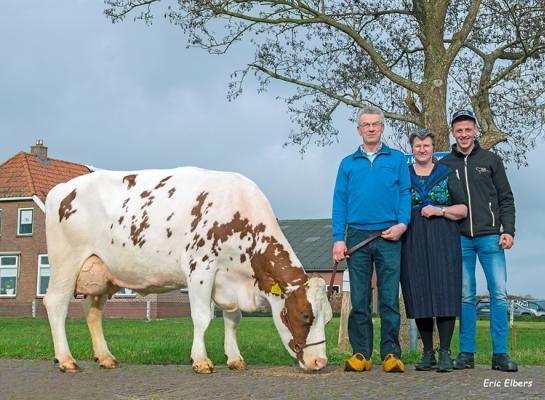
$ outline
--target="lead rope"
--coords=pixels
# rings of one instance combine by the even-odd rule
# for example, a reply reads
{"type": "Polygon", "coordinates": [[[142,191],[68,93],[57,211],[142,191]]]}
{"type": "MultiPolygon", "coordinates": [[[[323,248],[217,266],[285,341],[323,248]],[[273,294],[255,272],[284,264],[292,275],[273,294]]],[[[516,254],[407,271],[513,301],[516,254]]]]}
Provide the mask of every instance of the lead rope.
{"type": "MultiPolygon", "coordinates": [[[[349,256],[358,250],[381,236],[381,233],[378,233],[370,237],[357,244],[348,250],[345,254],[345,256],[349,256]]],[[[327,293],[327,297],[330,302],[333,291],[333,285],[339,262],[335,261],[333,265],[332,273],[329,287],[327,293]]]]}

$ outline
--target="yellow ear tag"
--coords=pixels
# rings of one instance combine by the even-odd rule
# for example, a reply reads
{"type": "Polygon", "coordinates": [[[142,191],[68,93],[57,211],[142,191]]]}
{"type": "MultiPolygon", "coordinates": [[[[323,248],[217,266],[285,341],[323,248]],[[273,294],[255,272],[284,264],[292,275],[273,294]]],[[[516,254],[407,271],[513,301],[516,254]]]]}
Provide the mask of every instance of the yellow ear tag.
{"type": "Polygon", "coordinates": [[[282,290],[279,285],[280,284],[276,283],[271,287],[271,293],[277,295],[282,295],[282,290]]]}

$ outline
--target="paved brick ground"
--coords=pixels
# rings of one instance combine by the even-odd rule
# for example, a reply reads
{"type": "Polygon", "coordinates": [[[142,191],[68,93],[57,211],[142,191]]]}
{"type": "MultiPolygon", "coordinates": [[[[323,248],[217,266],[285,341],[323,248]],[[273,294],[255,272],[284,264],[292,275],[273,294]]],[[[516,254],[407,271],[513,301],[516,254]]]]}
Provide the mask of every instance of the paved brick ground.
{"type": "Polygon", "coordinates": [[[213,375],[195,375],[189,366],[163,365],[124,365],[118,370],[100,370],[96,364],[89,362],[81,362],[84,372],[73,375],[60,373],[50,361],[14,360],[0,359],[0,400],[21,399],[43,400],[52,399],[135,399],[214,399],[218,398],[237,399],[396,399],[468,399],[472,398],[517,399],[541,399],[545,397],[545,367],[521,367],[518,373],[504,373],[492,371],[488,366],[478,366],[475,370],[457,371],[446,374],[431,372],[416,372],[411,365],[405,374],[387,374],[377,367],[366,373],[344,373],[339,366],[328,366],[325,371],[318,373],[305,373],[293,367],[255,367],[243,372],[234,372],[221,365],[213,375]],[[496,387],[485,387],[486,382],[496,382],[496,387]],[[526,387],[520,387],[526,381],[526,387]]]}

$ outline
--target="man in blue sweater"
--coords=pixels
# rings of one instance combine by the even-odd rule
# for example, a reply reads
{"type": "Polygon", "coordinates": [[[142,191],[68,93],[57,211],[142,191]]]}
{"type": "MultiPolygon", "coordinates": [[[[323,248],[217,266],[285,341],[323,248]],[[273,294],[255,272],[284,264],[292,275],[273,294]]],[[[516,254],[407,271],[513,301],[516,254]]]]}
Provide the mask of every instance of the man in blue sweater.
{"type": "Polygon", "coordinates": [[[373,107],[363,107],[358,114],[358,132],[364,141],[356,152],[344,158],[339,167],[334,192],[332,217],[333,245],[333,261],[344,260],[347,249],[379,232],[382,236],[351,255],[347,261],[349,270],[352,306],[348,326],[349,338],[354,354],[345,364],[345,371],[366,371],[372,369],[373,327],[371,310],[372,298],[371,280],[374,263],[377,275],[381,323],[381,339],[380,350],[384,372],[404,372],[404,366],[400,359],[399,330],[400,323],[399,306],[400,259],[401,244],[399,239],[406,230],[410,217],[410,180],[404,155],[381,142],[381,137],[384,130],[384,115],[380,109],[373,107]]]}

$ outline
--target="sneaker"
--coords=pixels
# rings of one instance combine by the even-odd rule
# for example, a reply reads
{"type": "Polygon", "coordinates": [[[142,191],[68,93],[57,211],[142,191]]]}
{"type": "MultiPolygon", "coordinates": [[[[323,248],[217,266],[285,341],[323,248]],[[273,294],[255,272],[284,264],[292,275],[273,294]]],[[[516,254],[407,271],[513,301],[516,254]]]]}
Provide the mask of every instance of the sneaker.
{"type": "Polygon", "coordinates": [[[506,353],[500,353],[498,354],[493,354],[492,363],[492,370],[498,370],[506,372],[518,372],[518,366],[516,362],[510,359],[506,353]]]}
{"type": "Polygon", "coordinates": [[[453,369],[453,364],[452,360],[450,356],[450,350],[448,350],[440,349],[438,353],[437,372],[451,372],[453,369]]]}
{"type": "Polygon", "coordinates": [[[384,358],[383,365],[383,370],[386,372],[403,372],[405,371],[405,367],[402,361],[395,355],[391,353],[384,358]]]}
{"type": "Polygon", "coordinates": [[[472,353],[464,352],[460,352],[456,358],[453,362],[453,368],[457,370],[468,369],[473,369],[474,367],[474,354],[472,353]]]}
{"type": "Polygon", "coordinates": [[[435,351],[432,349],[424,349],[424,351],[421,359],[420,362],[415,365],[415,369],[418,371],[429,371],[434,368],[435,368],[436,364],[437,364],[435,356],[435,351]]]}
{"type": "Polygon", "coordinates": [[[368,371],[372,369],[373,364],[371,359],[367,359],[360,353],[356,353],[345,362],[345,371],[358,372],[368,371]]]}

